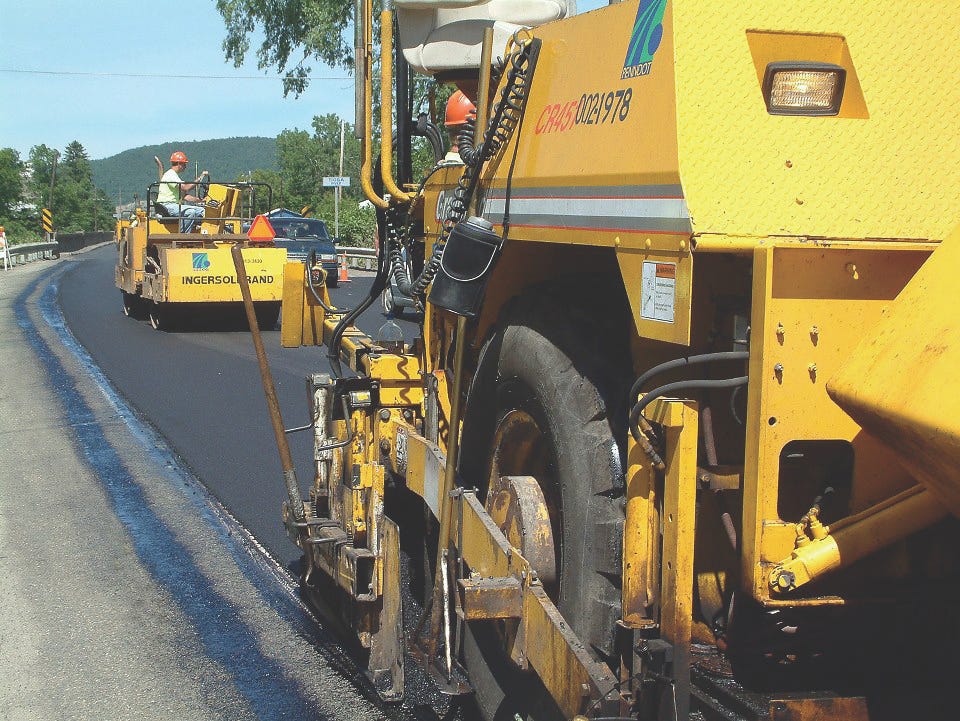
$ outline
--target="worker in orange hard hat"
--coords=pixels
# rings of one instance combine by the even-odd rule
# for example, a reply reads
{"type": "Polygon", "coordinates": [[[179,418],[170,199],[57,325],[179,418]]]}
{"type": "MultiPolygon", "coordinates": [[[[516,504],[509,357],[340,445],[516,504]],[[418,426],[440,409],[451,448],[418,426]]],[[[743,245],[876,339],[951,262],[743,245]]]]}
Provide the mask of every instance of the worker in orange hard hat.
{"type": "Polygon", "coordinates": [[[180,174],[186,169],[188,162],[186,154],[181,151],[174,151],[170,158],[171,168],[165,172],[161,178],[157,198],[157,202],[168,215],[181,217],[180,226],[180,233],[189,233],[195,225],[197,219],[202,218],[204,214],[203,208],[196,204],[200,202],[200,198],[189,193],[202,180],[210,174],[205,169],[198,178],[190,184],[183,181],[180,174]]]}
{"type": "Polygon", "coordinates": [[[443,161],[445,163],[453,163],[462,164],[462,160],[458,151],[458,137],[461,131],[466,127],[468,120],[475,119],[476,115],[476,106],[462,91],[458,90],[450,96],[446,106],[445,117],[445,125],[450,140],[451,146],[443,161]]]}

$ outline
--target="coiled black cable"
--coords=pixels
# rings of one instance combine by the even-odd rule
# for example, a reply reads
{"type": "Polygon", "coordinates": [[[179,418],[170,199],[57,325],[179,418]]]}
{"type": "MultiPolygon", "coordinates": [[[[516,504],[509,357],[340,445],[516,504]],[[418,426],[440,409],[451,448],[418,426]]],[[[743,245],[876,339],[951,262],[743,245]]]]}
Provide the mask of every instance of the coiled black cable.
{"type": "MultiPolygon", "coordinates": [[[[518,47],[510,54],[506,63],[508,76],[479,148],[474,147],[475,122],[468,121],[469,132],[463,130],[458,139],[458,147],[465,166],[456,188],[449,209],[429,258],[416,280],[409,281],[399,247],[406,242],[407,235],[398,236],[394,227],[389,232],[388,244],[391,248],[391,272],[400,292],[419,300],[439,270],[444,247],[454,227],[463,220],[477,187],[480,167],[500,150],[514,131],[522,115],[531,80],[531,64],[532,50],[538,46],[538,39],[522,42],[516,33],[512,42],[518,47]]],[[[431,174],[442,167],[438,165],[431,174]]]]}

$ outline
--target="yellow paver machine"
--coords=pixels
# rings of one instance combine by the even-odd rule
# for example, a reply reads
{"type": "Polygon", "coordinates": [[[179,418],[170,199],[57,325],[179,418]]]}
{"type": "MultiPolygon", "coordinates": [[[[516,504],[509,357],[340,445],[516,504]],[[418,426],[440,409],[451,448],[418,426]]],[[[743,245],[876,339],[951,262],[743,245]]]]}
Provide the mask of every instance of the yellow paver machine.
{"type": "Polygon", "coordinates": [[[117,260],[114,280],[122,295],[124,314],[137,319],[149,318],[154,328],[166,330],[177,325],[189,310],[239,307],[242,300],[239,280],[231,254],[232,246],[240,245],[259,324],[271,329],[276,325],[280,312],[286,251],[276,247],[271,240],[252,241],[246,235],[253,221],[254,196],[270,198],[270,187],[259,183],[203,183],[203,199],[193,207],[202,209],[191,228],[182,228],[180,215],[170,215],[155,199],[159,182],[148,188],[146,210],[137,209],[132,217],[119,219],[117,225],[117,260]]]}
{"type": "Polygon", "coordinates": [[[445,693],[472,694],[485,718],[953,719],[952,672],[958,640],[960,459],[958,306],[952,297],[958,256],[960,57],[960,3],[632,0],[573,17],[563,0],[529,2],[397,0],[381,15],[381,162],[374,169],[370,71],[374,48],[371,1],[357,0],[358,126],[363,132],[363,186],[379,209],[382,256],[370,303],[389,277],[423,304],[422,335],[409,344],[367,336],[352,326],[363,307],[342,311],[293,264],[285,278],[282,341],[287,346],[326,344],[332,371],[309,377],[317,463],[308,498],[302,500],[289,462],[284,523],[303,553],[306,596],[338,611],[355,635],[374,685],[385,699],[403,696],[404,663],[420,662],[445,693]],[[476,98],[478,120],[459,142],[463,164],[439,163],[421,184],[409,173],[408,65],[476,98]]]}

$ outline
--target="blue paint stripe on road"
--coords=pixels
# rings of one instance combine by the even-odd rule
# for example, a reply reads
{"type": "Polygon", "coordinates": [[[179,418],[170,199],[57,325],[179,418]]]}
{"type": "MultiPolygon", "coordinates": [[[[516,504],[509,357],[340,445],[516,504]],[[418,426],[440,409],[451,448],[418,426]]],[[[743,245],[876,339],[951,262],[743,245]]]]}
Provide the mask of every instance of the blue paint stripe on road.
{"type": "MultiPolygon", "coordinates": [[[[260,719],[323,719],[327,718],[312,702],[301,694],[296,681],[285,675],[277,662],[259,652],[255,633],[240,619],[239,611],[230,601],[212,589],[189,552],[150,507],[142,490],[134,481],[71,377],[35,327],[26,310],[27,300],[47,278],[42,276],[17,297],[14,306],[17,322],[46,370],[51,386],[61,400],[81,452],[100,479],[118,518],[127,528],[140,561],[156,581],[163,585],[193,625],[208,656],[231,674],[234,684],[260,719]]],[[[56,304],[60,270],[42,291],[39,305],[45,320],[62,334],[67,331],[56,304]]]]}

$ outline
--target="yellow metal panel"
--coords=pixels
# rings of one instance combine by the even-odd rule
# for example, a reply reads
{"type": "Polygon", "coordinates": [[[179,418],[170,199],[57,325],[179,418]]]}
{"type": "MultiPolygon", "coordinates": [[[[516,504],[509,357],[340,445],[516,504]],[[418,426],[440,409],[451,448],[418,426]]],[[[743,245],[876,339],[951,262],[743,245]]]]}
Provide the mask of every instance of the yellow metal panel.
{"type": "MultiPolygon", "coordinates": [[[[629,1],[535,29],[542,45],[522,125],[514,133],[510,142],[485,170],[484,184],[489,185],[482,206],[483,216],[501,228],[509,211],[509,240],[609,247],[662,248],[671,254],[689,240],[690,224],[680,185],[676,145],[676,120],[670,4],[657,4],[650,26],[638,32],[638,3],[629,1]],[[625,60],[632,42],[641,36],[646,43],[650,32],[661,38],[653,60],[627,69],[625,60]]],[[[686,342],[685,333],[667,324],[644,324],[643,332],[674,342],[686,342]]]]}
{"type": "MultiPolygon", "coordinates": [[[[618,186],[675,184],[678,180],[675,133],[676,121],[674,97],[673,46],[670,3],[663,18],[663,36],[647,75],[630,78],[621,78],[638,10],[637,2],[626,2],[538,28],[535,32],[543,41],[521,131],[523,139],[517,154],[512,187],[516,192],[525,186],[618,186]],[[609,109],[605,100],[612,93],[609,109]]],[[[502,155],[494,187],[504,187],[514,151],[512,144],[502,155]]]]}
{"type": "MultiPolygon", "coordinates": [[[[281,343],[282,347],[314,346],[323,344],[323,330],[326,314],[322,306],[306,286],[304,263],[298,262],[289,262],[284,265],[282,306],[281,343]]],[[[328,308],[331,304],[326,286],[319,286],[316,290],[328,308]]]]}
{"type": "Polygon", "coordinates": [[[625,623],[629,625],[641,624],[655,604],[658,597],[658,583],[660,519],[656,494],[656,471],[640,446],[630,437],[628,441],[628,475],[623,540],[623,577],[622,616],[625,623]]]}
{"type": "Polygon", "coordinates": [[[416,356],[406,355],[370,353],[364,357],[361,364],[364,375],[380,380],[379,395],[379,406],[384,407],[421,405],[424,395],[419,360],[416,356]]]}
{"type": "Polygon", "coordinates": [[[689,705],[689,667],[693,609],[695,521],[696,517],[696,467],[698,436],[698,405],[690,401],[656,400],[656,404],[662,409],[668,409],[664,415],[670,420],[665,429],[667,450],[662,519],[663,531],[661,618],[661,636],[673,645],[672,666],[671,674],[675,685],[678,718],[686,718],[689,705]]]}
{"type": "Polygon", "coordinates": [[[281,342],[281,347],[298,347],[304,344],[304,267],[302,263],[290,262],[284,265],[282,305],[281,342]]]}
{"type": "Polygon", "coordinates": [[[954,515],[960,515],[960,339],[960,315],[956,302],[957,272],[960,267],[960,232],[958,228],[932,255],[891,306],[877,325],[865,331],[864,340],[827,384],[830,395],[870,432],[890,446],[907,469],[944,501],[954,515]]]}
{"type": "Polygon", "coordinates": [[[928,250],[886,250],[881,243],[828,247],[806,242],[785,240],[757,248],[755,256],[748,399],[744,501],[742,579],[758,599],[767,599],[767,580],[762,563],[780,561],[791,553],[795,536],[793,525],[799,518],[779,519],[778,492],[781,450],[792,440],[838,440],[851,442],[855,456],[850,505],[853,511],[864,509],[914,483],[889,450],[868,435],[826,395],[825,380],[837,372],[868,328],[877,320],[927,257],[928,250]]]}
{"type": "Polygon", "coordinates": [[[796,235],[857,238],[945,238],[956,220],[943,212],[944,202],[960,196],[960,156],[955,109],[960,103],[960,2],[905,3],[888,0],[837,0],[827,3],[786,3],[776,0],[730,3],[676,0],[674,10],[679,158],[683,187],[696,232],[748,235],[796,235]],[[769,116],[766,111],[748,33],[757,30],[809,36],[808,52],[794,60],[821,59],[823,41],[814,36],[842,37],[862,88],[868,119],[769,116]]]}
{"type": "Polygon", "coordinates": [[[435,516],[439,517],[441,486],[441,480],[445,463],[445,456],[437,445],[420,435],[405,427],[400,427],[397,432],[396,441],[397,472],[405,477],[407,489],[422,497],[435,516]]]}
{"type": "MultiPolygon", "coordinates": [[[[215,248],[161,248],[161,262],[167,281],[167,300],[173,302],[225,302],[242,300],[229,245],[215,248]]],[[[244,248],[243,253],[253,301],[280,301],[282,297],[283,269],[286,258],[286,250],[277,248],[244,248]]]]}

